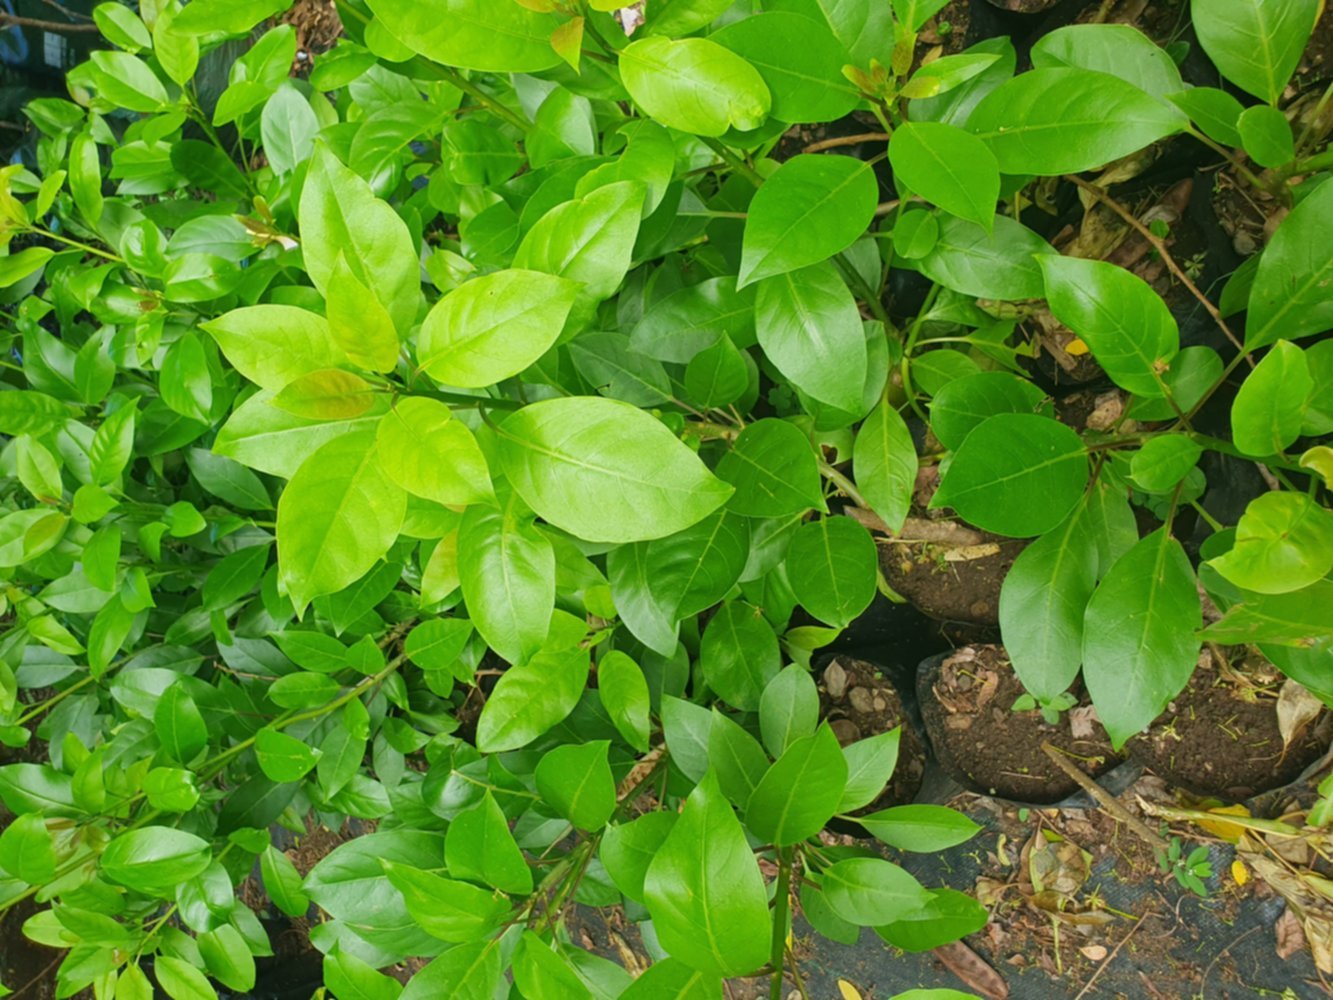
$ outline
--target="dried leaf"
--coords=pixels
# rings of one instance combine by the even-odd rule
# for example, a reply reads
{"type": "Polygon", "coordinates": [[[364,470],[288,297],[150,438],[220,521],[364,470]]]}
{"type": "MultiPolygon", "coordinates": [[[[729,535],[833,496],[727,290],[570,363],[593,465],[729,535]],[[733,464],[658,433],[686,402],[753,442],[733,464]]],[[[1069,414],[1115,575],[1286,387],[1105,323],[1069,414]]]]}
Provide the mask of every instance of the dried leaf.
{"type": "Polygon", "coordinates": [[[1096,962],[1101,962],[1108,956],[1108,949],[1100,945],[1090,945],[1079,948],[1082,954],[1091,961],[1096,962]]]}
{"type": "Polygon", "coordinates": [[[1230,870],[1233,881],[1239,886],[1244,886],[1250,880],[1249,870],[1241,860],[1238,859],[1233,861],[1230,870]]]}
{"type": "Polygon", "coordinates": [[[1286,907],[1275,924],[1276,950],[1277,956],[1285,961],[1302,950],[1308,945],[1299,919],[1290,907],[1286,907]]]}
{"type": "Polygon", "coordinates": [[[1288,679],[1284,684],[1279,695],[1276,710],[1279,728],[1284,742],[1284,749],[1288,748],[1298,739],[1305,729],[1323,710],[1323,703],[1295,680],[1288,679]]]}
{"type": "Polygon", "coordinates": [[[990,1000],[1007,1000],[1009,992],[1006,982],[988,963],[963,942],[959,941],[934,949],[933,953],[940,962],[977,994],[990,1000]]]}

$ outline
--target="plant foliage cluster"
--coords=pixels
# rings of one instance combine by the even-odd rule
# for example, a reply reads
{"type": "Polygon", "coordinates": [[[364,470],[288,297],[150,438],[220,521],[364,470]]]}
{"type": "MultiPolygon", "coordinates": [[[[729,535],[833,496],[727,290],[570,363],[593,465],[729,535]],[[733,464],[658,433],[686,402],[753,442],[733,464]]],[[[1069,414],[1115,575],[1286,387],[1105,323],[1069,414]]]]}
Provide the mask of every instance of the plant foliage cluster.
{"type": "MultiPolygon", "coordinates": [[[[0,304],[3,310],[0,701],[0,797],[15,817],[0,837],[0,903],[40,902],[23,933],[59,949],[61,995],[197,998],[250,989],[271,942],[236,887],[256,872],[274,912],[323,915],[311,930],[330,993],[342,998],[496,997],[651,998],[720,997],[722,978],[788,967],[793,899],[819,933],[849,942],[868,926],[895,947],[926,950],[980,928],[986,911],[960,892],[930,889],[874,850],[821,845],[824,824],[873,804],[896,766],[896,730],[841,747],[821,715],[810,660],[868,607],[879,587],[876,542],[848,504],[901,529],[923,464],[943,471],[934,504],[991,533],[1033,539],[1004,583],[1001,617],[1010,656],[1034,700],[1058,705],[1079,672],[1117,745],[1152,721],[1190,676],[1201,642],[1256,643],[1283,670],[1329,699],[1333,451],[1313,439],[1333,431],[1333,341],[1304,342],[1333,324],[1333,183],[1320,174],[1319,128],[1291,125],[1280,103],[1317,17],[1319,0],[1195,0],[1198,42],[1231,86],[1187,86],[1169,53],[1128,26],[1074,25],[1042,38],[1022,73],[1007,38],[917,65],[912,53],[939,0],[647,0],[338,0],[346,35],[305,80],[293,78],[294,28],[264,25],[291,0],[146,0],[96,9],[108,47],[68,74],[70,100],[38,99],[26,111],[41,135],[32,163],[0,168],[0,304]],[[1236,347],[1182,346],[1176,318],[1146,282],[1113,263],[1061,255],[1022,219],[1062,181],[1167,142],[1206,143],[1292,210],[1223,296],[1236,347]],[[1034,341],[1021,321],[1043,307],[1069,328],[1129,399],[1133,432],[1066,427],[1029,373],[1034,341]],[[1199,460],[1207,451],[1265,464],[1277,484],[1209,538],[1196,568],[1172,532],[1176,514],[1208,503],[1199,460]],[[569,939],[572,903],[625,906],[658,961],[638,979],[569,939]],[[790,156],[783,133],[862,111],[892,137],[865,160],[838,146],[790,156]],[[376,824],[301,876],[273,836],[354,818],[376,824]],[[201,57],[261,26],[215,98],[195,84],[201,57]],[[1230,380],[1229,433],[1199,431],[1200,410],[1230,380]],[[921,307],[903,315],[895,274],[929,286],[921,307]],[[429,958],[406,987],[377,969],[429,958]],[[1200,586],[1225,615],[1202,631],[1200,586]],[[1142,534],[1131,503],[1161,525],[1142,534]]],[[[942,807],[911,805],[861,818],[871,835],[902,851],[935,851],[972,836],[972,822],[942,807]]]]}

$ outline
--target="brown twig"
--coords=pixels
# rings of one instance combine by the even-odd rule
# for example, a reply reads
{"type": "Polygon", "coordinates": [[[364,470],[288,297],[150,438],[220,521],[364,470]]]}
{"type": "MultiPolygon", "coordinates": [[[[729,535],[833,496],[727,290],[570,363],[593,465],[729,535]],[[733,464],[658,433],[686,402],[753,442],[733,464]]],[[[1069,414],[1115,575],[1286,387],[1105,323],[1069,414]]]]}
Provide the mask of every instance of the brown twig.
{"type": "Polygon", "coordinates": [[[1095,971],[1089,980],[1074,998],[1074,1000],[1081,1000],[1092,988],[1100,976],[1114,960],[1122,948],[1130,939],[1149,916],[1153,915],[1152,910],[1144,913],[1130,930],[1116,945],[1107,957],[1095,971]]]}
{"type": "Polygon", "coordinates": [[[1165,850],[1167,846],[1163,839],[1085,773],[1071,763],[1058,748],[1047,742],[1042,744],[1042,749],[1060,769],[1096,800],[1101,807],[1126,826],[1147,843],[1156,849],[1165,850]]]}
{"type": "Polygon", "coordinates": [[[865,142],[882,141],[887,142],[891,137],[888,133],[880,132],[871,132],[833,138],[817,141],[806,146],[802,151],[805,154],[817,153],[829,149],[860,144],[865,142]]]}
{"type": "MultiPolygon", "coordinates": [[[[1122,205],[1100,188],[1074,175],[1065,175],[1065,179],[1087,192],[1107,206],[1152,245],[1173,275],[1185,286],[1204,308],[1222,331],[1238,350],[1244,351],[1243,344],[1226,322],[1215,305],[1203,294],[1197,286],[1180,267],[1168,250],[1164,242],[1122,205]]],[[[1253,366],[1253,359],[1248,361],[1253,366]]]]}
{"type": "Polygon", "coordinates": [[[89,15],[74,11],[63,5],[56,0],[41,0],[45,5],[54,9],[68,18],[72,21],[92,23],[95,20],[89,15]]]}
{"type": "Polygon", "coordinates": [[[4,13],[0,13],[0,28],[12,26],[25,27],[57,33],[96,33],[100,30],[96,24],[66,24],[4,13]]]}

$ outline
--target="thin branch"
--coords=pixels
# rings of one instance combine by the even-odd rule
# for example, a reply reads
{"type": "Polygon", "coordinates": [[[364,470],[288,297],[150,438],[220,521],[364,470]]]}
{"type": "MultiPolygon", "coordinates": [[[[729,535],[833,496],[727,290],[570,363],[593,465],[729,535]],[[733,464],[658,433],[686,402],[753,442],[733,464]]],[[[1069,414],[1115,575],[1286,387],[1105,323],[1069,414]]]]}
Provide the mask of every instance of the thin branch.
{"type": "Polygon", "coordinates": [[[1154,848],[1165,850],[1167,846],[1163,839],[1091,778],[1067,759],[1061,750],[1049,743],[1043,743],[1042,749],[1058,767],[1062,771],[1097,801],[1099,805],[1116,819],[1124,823],[1139,837],[1154,848]]]}
{"type": "Polygon", "coordinates": [[[1114,960],[1122,948],[1133,936],[1148,917],[1153,915],[1152,910],[1144,913],[1126,935],[1121,939],[1103,962],[1095,971],[1089,980],[1073,1000],[1081,1000],[1092,988],[1102,973],[1114,960]]]}
{"type": "MultiPolygon", "coordinates": [[[[1218,309],[1199,289],[1177,263],[1162,240],[1122,205],[1100,188],[1074,175],[1065,175],[1065,179],[1086,191],[1111,209],[1152,245],[1172,273],[1202,305],[1218,326],[1237,349],[1244,352],[1245,348],[1240,340],[1228,325],[1218,309]]],[[[1252,358],[1249,363],[1254,364],[1252,358]]]]}
{"type": "Polygon", "coordinates": [[[887,132],[871,132],[822,140],[809,144],[802,151],[805,155],[819,152],[829,149],[876,141],[889,141],[891,137],[887,132]]]}
{"type": "Polygon", "coordinates": [[[100,29],[94,24],[66,24],[4,13],[0,13],[0,28],[12,26],[24,27],[56,33],[98,33],[100,29]]]}

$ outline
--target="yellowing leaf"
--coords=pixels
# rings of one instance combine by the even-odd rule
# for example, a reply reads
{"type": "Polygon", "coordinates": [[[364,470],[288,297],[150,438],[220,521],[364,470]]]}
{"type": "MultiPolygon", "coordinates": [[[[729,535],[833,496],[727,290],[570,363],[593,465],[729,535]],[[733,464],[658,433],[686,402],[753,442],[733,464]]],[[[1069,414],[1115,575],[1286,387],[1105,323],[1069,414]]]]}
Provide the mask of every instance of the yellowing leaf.
{"type": "Polygon", "coordinates": [[[837,982],[842,1000],[863,1000],[862,995],[858,989],[846,980],[840,979],[837,982]]]}
{"type": "Polygon", "coordinates": [[[1249,871],[1242,861],[1238,860],[1233,860],[1231,867],[1231,875],[1235,883],[1239,886],[1243,886],[1249,881],[1250,877],[1249,871]]]}
{"type": "Polygon", "coordinates": [[[550,37],[550,43],[553,49],[575,72],[579,72],[582,41],[584,30],[584,17],[575,17],[555,28],[550,37]]]}
{"type": "MultiPolygon", "coordinates": [[[[1244,826],[1220,820],[1213,820],[1200,818],[1196,820],[1200,827],[1230,843],[1236,843],[1244,832],[1244,826]]],[[[1248,818],[1251,814],[1245,806],[1240,804],[1236,804],[1209,810],[1209,815],[1228,815],[1248,818]]]]}
{"type": "Polygon", "coordinates": [[[1081,338],[1075,337],[1065,346],[1065,352],[1074,357],[1086,355],[1089,351],[1089,347],[1081,338]]]}

